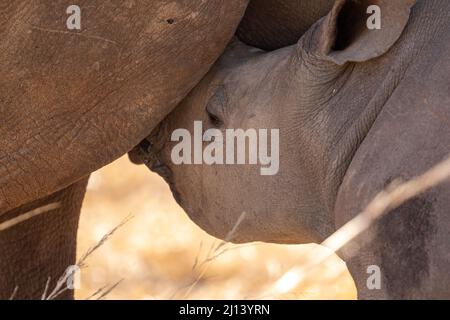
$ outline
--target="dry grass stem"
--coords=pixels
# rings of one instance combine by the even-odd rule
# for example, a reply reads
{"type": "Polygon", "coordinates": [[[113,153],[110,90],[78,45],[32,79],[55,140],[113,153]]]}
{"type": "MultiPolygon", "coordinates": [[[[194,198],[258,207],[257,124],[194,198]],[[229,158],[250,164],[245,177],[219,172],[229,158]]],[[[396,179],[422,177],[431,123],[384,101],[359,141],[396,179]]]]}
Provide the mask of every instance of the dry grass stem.
{"type": "Polygon", "coordinates": [[[59,208],[60,207],[60,203],[52,203],[32,210],[22,214],[12,219],[6,221],[0,224],[0,232],[10,228],[29,219],[39,215],[59,208]]]}
{"type": "MultiPolygon", "coordinates": [[[[128,216],[115,227],[108,232],[93,246],[88,249],[81,257],[76,263],[75,267],[82,268],[86,266],[85,261],[86,263],[87,258],[93,254],[97,250],[120,228],[133,218],[132,216],[128,216]]],[[[67,280],[74,275],[76,268],[68,268],[64,273],[58,280],[53,290],[47,296],[46,292],[48,291],[47,285],[44,291],[42,298],[44,300],[52,300],[56,298],[63,293],[68,290],[67,285],[67,280]]],[[[121,280],[109,288],[106,292],[101,295],[102,298],[111,292],[122,280],[121,280]]],[[[100,288],[94,295],[98,294],[103,291],[104,288],[100,288]]]]}
{"type": "Polygon", "coordinates": [[[45,300],[45,298],[47,295],[51,279],[51,277],[48,277],[45,287],[44,291],[41,297],[41,300],[45,300]]]}
{"type": "MultiPolygon", "coordinates": [[[[97,299],[98,300],[102,300],[104,298],[118,286],[123,280],[124,279],[121,279],[114,284],[104,290],[101,291],[103,291],[97,299]]],[[[99,294],[101,292],[100,290],[99,294]]]]}
{"type": "MultiPolygon", "coordinates": [[[[199,264],[199,254],[197,256],[192,269],[200,269],[199,273],[195,279],[192,283],[188,288],[182,298],[185,299],[191,294],[192,290],[196,287],[200,280],[204,278],[205,273],[207,272],[212,261],[213,261],[223,254],[229,250],[229,248],[224,248],[228,242],[232,241],[236,235],[237,232],[240,225],[245,218],[247,212],[243,212],[239,217],[231,230],[227,234],[224,240],[221,241],[217,244],[213,243],[210,248],[207,255],[203,261],[199,264]]],[[[179,291],[177,290],[174,295],[179,291]]]]}
{"type": "Polygon", "coordinates": [[[81,257],[78,261],[77,264],[80,268],[85,266],[85,262],[87,258],[105,243],[116,231],[128,222],[134,217],[132,216],[127,216],[126,218],[102,237],[98,243],[88,249],[81,257]]]}
{"type": "Polygon", "coordinates": [[[17,286],[16,286],[13,291],[9,299],[10,300],[14,300],[15,297],[18,291],[19,287],[17,286]]]}
{"type": "Polygon", "coordinates": [[[108,286],[109,285],[104,285],[106,286],[101,287],[98,289],[92,294],[86,298],[84,299],[86,300],[90,300],[94,298],[94,297],[98,295],[105,290],[108,286]]]}

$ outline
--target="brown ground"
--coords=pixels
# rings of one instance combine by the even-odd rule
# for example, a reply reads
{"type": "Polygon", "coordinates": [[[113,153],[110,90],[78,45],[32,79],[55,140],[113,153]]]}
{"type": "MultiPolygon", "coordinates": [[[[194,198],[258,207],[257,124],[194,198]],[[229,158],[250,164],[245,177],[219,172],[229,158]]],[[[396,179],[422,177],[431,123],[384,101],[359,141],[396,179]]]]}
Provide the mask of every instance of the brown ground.
{"type": "MultiPolygon", "coordinates": [[[[87,195],[83,206],[79,235],[79,254],[83,253],[129,214],[134,215],[133,219],[115,233],[88,261],[88,267],[83,269],[81,277],[81,287],[76,293],[77,299],[84,299],[101,287],[123,279],[119,286],[108,295],[109,299],[165,299],[174,298],[205,299],[285,298],[300,299],[355,299],[356,289],[344,263],[336,256],[307,274],[299,286],[283,294],[265,295],[266,289],[272,286],[292,267],[304,265],[308,259],[306,253],[312,250],[320,250],[320,246],[306,245],[277,245],[257,243],[243,246],[228,245],[218,250],[229,249],[224,253],[210,262],[205,262],[210,247],[219,241],[205,233],[189,220],[180,207],[175,203],[167,186],[160,177],[148,171],[145,167],[132,165],[125,156],[92,175],[87,195]],[[196,258],[198,267],[193,269],[196,258]],[[189,285],[197,279],[196,285],[189,285]]],[[[283,290],[283,283],[277,287],[283,290]]]]}

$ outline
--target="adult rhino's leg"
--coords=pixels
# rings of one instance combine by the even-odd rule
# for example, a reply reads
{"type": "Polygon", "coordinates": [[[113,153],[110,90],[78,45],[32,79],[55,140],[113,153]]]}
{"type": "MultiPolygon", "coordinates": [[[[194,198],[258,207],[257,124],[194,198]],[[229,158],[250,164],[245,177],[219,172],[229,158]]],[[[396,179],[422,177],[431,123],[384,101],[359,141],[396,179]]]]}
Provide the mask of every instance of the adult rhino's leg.
{"type": "MultiPolygon", "coordinates": [[[[40,299],[45,289],[47,280],[51,277],[49,292],[53,289],[57,280],[69,266],[75,264],[76,258],[76,239],[79,216],[81,205],[85,193],[88,177],[82,179],[68,187],[47,197],[33,202],[11,211],[1,216],[0,224],[20,216],[33,210],[54,203],[59,203],[60,208],[46,212],[26,220],[0,232],[0,299],[9,299],[16,288],[15,299],[40,299]]],[[[73,299],[73,291],[69,290],[61,294],[57,299],[73,299]]]]}

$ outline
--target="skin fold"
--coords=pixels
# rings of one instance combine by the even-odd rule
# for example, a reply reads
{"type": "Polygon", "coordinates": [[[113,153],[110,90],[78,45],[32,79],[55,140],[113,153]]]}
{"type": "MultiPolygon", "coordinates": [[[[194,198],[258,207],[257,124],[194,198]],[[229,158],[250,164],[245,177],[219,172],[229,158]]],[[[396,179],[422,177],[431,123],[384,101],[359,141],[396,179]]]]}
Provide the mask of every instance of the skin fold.
{"type": "MultiPolygon", "coordinates": [[[[194,222],[214,236],[224,238],[244,211],[245,217],[232,241],[236,242],[261,241],[284,243],[318,243],[359,213],[375,195],[396,178],[409,179],[421,173],[444,158],[449,153],[450,131],[446,115],[450,112],[449,14],[450,2],[443,0],[412,1],[381,1],[336,1],[329,14],[311,27],[296,44],[271,52],[265,52],[235,40],[215,66],[187,97],[141,145],[144,163],[167,180],[176,199],[194,222]],[[258,165],[174,165],[171,159],[171,150],[179,142],[169,141],[173,130],[184,128],[192,132],[194,121],[202,121],[204,130],[213,128],[223,131],[228,128],[280,129],[280,170],[276,176],[261,176],[258,165]],[[383,14],[381,31],[366,29],[366,8],[374,2],[380,7],[383,14]]],[[[411,200],[374,225],[358,239],[338,253],[347,263],[357,285],[359,298],[450,298],[450,278],[448,274],[450,221],[448,214],[450,191],[447,183],[411,200]],[[380,267],[382,278],[381,290],[371,290],[366,286],[367,268],[373,264],[380,267]]]]}
{"type": "Polygon", "coordinates": [[[320,18],[326,15],[333,6],[334,0],[253,0],[250,3],[236,33],[237,37],[245,44],[265,50],[270,51],[295,44],[302,35],[320,18]]]}

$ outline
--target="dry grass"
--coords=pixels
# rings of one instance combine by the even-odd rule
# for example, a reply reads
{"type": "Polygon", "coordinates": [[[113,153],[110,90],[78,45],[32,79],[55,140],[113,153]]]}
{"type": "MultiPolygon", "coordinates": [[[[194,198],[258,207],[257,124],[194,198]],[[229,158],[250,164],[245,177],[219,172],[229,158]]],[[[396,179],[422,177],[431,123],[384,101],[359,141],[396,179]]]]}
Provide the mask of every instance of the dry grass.
{"type": "MultiPolygon", "coordinates": [[[[85,299],[103,299],[114,291],[115,298],[152,298],[179,298],[178,294],[183,291],[182,299],[199,298],[243,299],[248,298],[302,299],[355,298],[355,289],[344,263],[333,254],[368,228],[373,222],[410,199],[445,181],[450,180],[450,157],[421,175],[403,183],[396,181],[376,196],[362,212],[325,240],[321,246],[295,246],[260,244],[234,246],[230,243],[245,217],[245,212],[239,217],[234,226],[223,241],[217,241],[202,232],[191,223],[186,223],[186,217],[176,205],[162,180],[141,167],[133,167],[123,158],[93,175],[83,211],[100,210],[88,220],[83,217],[79,234],[82,244],[89,236],[89,232],[104,219],[109,219],[104,215],[118,214],[118,210],[104,211],[105,208],[92,208],[93,204],[114,208],[133,204],[136,210],[150,211],[152,224],[139,223],[140,228],[146,227],[152,231],[151,235],[138,227],[131,232],[133,241],[122,239],[120,245],[103,252],[103,260],[98,259],[97,272],[88,274],[88,279],[76,294],[80,295],[87,290],[94,292],[85,299]],[[119,271],[130,276],[129,290],[115,290],[123,279],[111,285],[93,289],[97,285],[100,268],[104,281],[119,271]],[[174,278],[161,271],[176,265],[177,283],[188,283],[184,286],[175,287],[174,278]],[[194,262],[192,268],[186,268],[181,252],[192,257],[194,262]],[[172,256],[172,260],[149,255],[152,249],[172,256]],[[106,254],[120,256],[113,265],[104,263],[106,254]],[[200,260],[204,241],[212,242],[204,259],[200,260]],[[276,251],[288,253],[281,258],[267,262],[271,255],[276,251]],[[148,248],[147,252],[136,252],[131,256],[122,251],[132,249],[148,248]],[[193,241],[200,242],[200,249],[196,256],[192,255],[193,241]],[[147,189],[158,190],[157,198],[151,197],[147,202],[147,189]],[[290,263],[295,258],[294,267],[288,268],[280,266],[286,262],[290,263]],[[252,257],[245,257],[242,250],[253,250],[252,257]],[[240,268],[229,268],[229,264],[244,263],[240,268]],[[130,261],[133,265],[135,274],[129,273],[130,261]],[[213,267],[217,270],[213,276],[207,274],[213,267]],[[170,297],[165,294],[172,288],[176,289],[170,297]],[[163,268],[156,272],[154,262],[163,268]],[[175,247],[177,236],[182,240],[175,247]],[[260,258],[253,254],[260,249],[260,258]],[[228,265],[222,261],[228,255],[228,265]],[[333,269],[331,277],[324,276],[333,269]],[[251,271],[253,276],[245,275],[246,271],[251,271]],[[177,215],[166,214],[177,210],[177,215]],[[325,291],[336,295],[324,295],[325,291]],[[260,271],[261,267],[265,268],[265,273],[260,271]],[[191,236],[197,234],[197,238],[191,236]]],[[[130,216],[97,239],[96,245],[87,248],[75,265],[80,269],[86,267],[86,260],[103,247],[116,231],[130,221],[130,216]]],[[[59,207],[59,203],[52,203],[0,224],[0,232],[28,219],[59,207]]],[[[42,300],[52,300],[67,290],[66,283],[72,271],[65,271],[49,294],[50,277],[44,287],[42,300]]],[[[17,286],[9,298],[13,300],[17,292],[17,286]]]]}
{"type": "Polygon", "coordinates": [[[46,205],[27,212],[16,217],[12,219],[6,221],[0,224],[0,232],[12,227],[27,220],[37,216],[44,213],[54,210],[60,207],[60,203],[52,203],[47,205],[46,205]]]}
{"type": "MultiPolygon", "coordinates": [[[[126,240],[121,241],[122,247],[110,248],[108,254],[122,255],[122,260],[102,268],[103,275],[114,274],[115,270],[128,266],[131,258],[121,251],[136,247],[136,244],[169,254],[176,253],[172,261],[147,256],[148,252],[141,252],[131,257],[135,261],[150,259],[151,262],[160,263],[160,267],[175,266],[179,267],[177,283],[188,283],[183,286],[174,287],[173,278],[159,272],[152,272],[152,266],[141,262],[141,270],[147,273],[128,274],[130,279],[138,277],[139,282],[132,281],[128,282],[133,291],[124,293],[117,289],[122,279],[109,286],[103,286],[93,292],[87,299],[102,299],[114,292],[115,298],[220,298],[224,299],[267,298],[283,299],[320,298],[353,298],[355,293],[354,287],[344,264],[333,254],[368,228],[373,222],[408,200],[449,179],[450,175],[450,157],[421,175],[404,183],[395,182],[376,196],[361,213],[338,230],[324,241],[321,246],[291,246],[260,244],[246,245],[235,245],[229,244],[245,217],[245,211],[239,218],[224,240],[220,241],[215,240],[200,231],[190,222],[185,230],[173,226],[173,223],[186,224],[180,216],[169,216],[165,224],[173,229],[165,235],[167,242],[158,240],[136,229],[132,234],[136,243],[130,243],[126,240]],[[178,247],[186,254],[192,253],[192,241],[199,241],[201,250],[193,257],[194,265],[190,268],[183,268],[180,251],[174,250],[173,244],[180,232],[184,236],[178,247]],[[243,255],[236,257],[236,253],[245,249],[262,250],[260,259],[243,255]],[[272,266],[266,262],[273,252],[285,250],[289,254],[272,261],[272,266]],[[246,263],[236,269],[227,270],[228,266],[220,260],[230,255],[228,263],[246,263]],[[205,256],[201,259],[204,240],[211,242],[210,248],[205,256]],[[281,263],[295,259],[294,266],[288,269],[280,267],[281,263]],[[329,292],[336,285],[338,289],[335,296],[323,296],[320,292],[329,292]],[[324,271],[335,270],[327,280],[324,271]],[[214,267],[216,271],[215,278],[207,273],[214,267]],[[161,286],[161,282],[165,286],[161,292],[151,285],[161,286]],[[170,297],[164,294],[172,288],[176,289],[170,297]],[[252,271],[253,278],[242,275],[247,271],[252,271]],[[186,235],[192,235],[197,233],[199,238],[192,237],[187,241],[186,235]],[[266,273],[256,269],[266,266],[266,273]],[[185,293],[179,297],[180,291],[185,293]]],[[[110,194],[102,200],[101,196],[94,198],[104,205],[109,202],[113,207],[125,199],[125,204],[136,196],[146,200],[146,188],[151,186],[162,190],[157,201],[167,200],[168,207],[152,206],[152,216],[162,214],[166,219],[167,211],[180,211],[171,198],[163,182],[141,167],[131,167],[124,158],[93,175],[90,189],[95,191],[102,182],[102,174],[110,179],[120,177],[116,186],[116,191],[127,189],[120,199],[110,194]],[[140,180],[147,175],[154,179],[140,180]],[[122,173],[118,175],[113,169],[117,169],[122,173]],[[134,188],[127,188],[132,184],[137,184],[134,188]]],[[[79,269],[86,267],[86,260],[103,247],[116,231],[131,220],[127,218],[101,236],[93,246],[88,247],[78,260],[76,265],[79,269]]],[[[56,203],[33,210],[0,225],[0,232],[39,214],[58,208],[60,204],[56,203]]],[[[49,300],[54,299],[67,290],[65,286],[67,279],[73,275],[67,269],[49,294],[49,278],[43,292],[42,299],[49,300]]],[[[78,295],[84,291],[93,289],[100,273],[94,273],[78,292],[78,295]]],[[[162,224],[157,222],[154,236],[161,236],[162,224]]],[[[162,216],[147,225],[139,223],[151,229],[162,216]]],[[[15,298],[17,286],[11,294],[10,300],[15,298]]],[[[80,235],[82,241],[85,233],[82,226],[80,235]]],[[[83,228],[96,226],[89,223],[83,228]]],[[[98,214],[97,219],[106,218],[98,214]]],[[[139,204],[149,204],[141,200],[139,204]]],[[[98,260],[99,265],[105,261],[98,260]]],[[[86,202],[89,208],[89,197],[86,202]]],[[[106,276],[103,281],[110,279],[106,276]]]]}
{"type": "MultiPolygon", "coordinates": [[[[76,298],[85,299],[106,283],[114,283],[119,279],[125,279],[106,297],[112,299],[162,299],[177,298],[200,299],[232,299],[265,298],[262,293],[266,287],[274,283],[294,265],[306,264],[311,251],[318,253],[327,250],[317,245],[281,245],[257,243],[248,245],[235,245],[219,241],[205,233],[189,220],[183,211],[174,201],[168,188],[161,178],[142,167],[130,164],[125,157],[93,174],[82,212],[79,235],[79,256],[86,252],[92,243],[96,243],[128,213],[135,217],[100,248],[89,260],[89,268],[82,268],[81,287],[76,293],[76,298]]],[[[271,298],[302,299],[353,299],[357,296],[354,284],[343,261],[334,256],[309,274],[300,286],[271,298]]]]}
{"type": "MultiPolygon", "coordinates": [[[[90,257],[101,247],[114,235],[116,231],[125,225],[133,217],[128,216],[116,226],[102,236],[98,242],[87,249],[76,262],[75,266],[71,266],[61,275],[57,281],[55,286],[52,291],[48,294],[51,278],[49,277],[46,283],[41,299],[44,300],[53,300],[59,297],[63,293],[71,289],[67,287],[67,283],[68,279],[75,276],[75,271],[87,267],[86,261],[90,257]]],[[[123,279],[121,279],[114,284],[110,286],[106,285],[98,289],[86,299],[89,300],[95,297],[98,299],[102,299],[108,295],[111,292],[121,283],[123,279]]]]}

